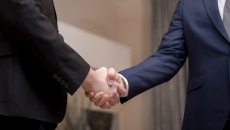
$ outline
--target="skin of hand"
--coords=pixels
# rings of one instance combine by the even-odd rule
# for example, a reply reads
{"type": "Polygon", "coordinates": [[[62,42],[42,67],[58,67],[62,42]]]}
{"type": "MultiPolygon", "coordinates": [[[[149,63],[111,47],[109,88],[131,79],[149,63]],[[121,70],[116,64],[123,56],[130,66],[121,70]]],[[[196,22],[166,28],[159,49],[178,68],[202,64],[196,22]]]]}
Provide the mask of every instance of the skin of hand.
{"type": "MultiPolygon", "coordinates": [[[[109,85],[115,85],[118,83],[119,83],[118,90],[119,96],[122,97],[127,93],[119,92],[123,90],[120,88],[122,88],[126,89],[126,85],[124,81],[121,77],[116,71],[114,68],[110,68],[109,70],[108,68],[107,81],[109,85]]],[[[86,92],[85,95],[90,98],[90,100],[94,102],[96,106],[100,106],[103,109],[110,109],[111,107],[111,106],[105,99],[105,98],[107,95],[101,92],[100,92],[95,95],[94,94],[93,92],[86,92]]]]}
{"type": "Polygon", "coordinates": [[[101,102],[104,102],[104,105],[106,105],[106,108],[109,109],[113,106],[116,104],[114,103],[118,103],[120,102],[119,98],[119,94],[117,92],[119,88],[119,92],[120,90],[123,95],[124,93],[125,95],[126,91],[124,88],[120,88],[118,83],[116,82],[113,83],[113,85],[109,86],[107,82],[107,69],[104,67],[101,68],[95,71],[91,69],[90,69],[89,73],[86,78],[84,82],[83,81],[82,86],[86,93],[87,92],[91,92],[99,94],[93,98],[90,98],[90,101],[96,103],[94,104],[98,106],[100,105],[102,109],[103,104],[101,104],[101,102]],[[96,97],[100,97],[100,101],[97,100],[98,98],[96,97]],[[97,104],[96,102],[97,101],[97,104]]]}

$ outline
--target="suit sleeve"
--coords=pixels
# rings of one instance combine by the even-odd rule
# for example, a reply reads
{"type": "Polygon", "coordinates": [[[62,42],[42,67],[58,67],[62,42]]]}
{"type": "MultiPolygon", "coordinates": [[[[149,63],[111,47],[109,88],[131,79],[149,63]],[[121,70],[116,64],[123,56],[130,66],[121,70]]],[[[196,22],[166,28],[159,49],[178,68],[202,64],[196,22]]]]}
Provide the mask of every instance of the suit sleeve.
{"type": "Polygon", "coordinates": [[[179,70],[182,67],[186,60],[187,54],[185,42],[185,38],[183,29],[182,10],[182,3],[180,0],[179,2],[174,13],[168,32],[163,36],[162,42],[157,51],[157,52],[152,55],[144,61],[136,66],[130,68],[120,72],[128,81],[129,85],[129,90],[128,97],[126,98],[121,98],[121,102],[123,103],[131,99],[137,95],[145,91],[162,83],[170,80],[179,70]]]}
{"type": "Polygon", "coordinates": [[[46,71],[50,77],[54,79],[62,87],[71,95],[75,93],[86,77],[89,71],[90,67],[88,64],[81,56],[65,43],[63,38],[57,31],[47,17],[42,14],[38,3],[35,2],[35,0],[1,0],[0,9],[0,27],[8,37],[16,43],[25,50],[29,52],[42,66],[46,71]],[[65,81],[65,85],[61,85],[61,81],[65,81]],[[59,78],[59,82],[55,79],[59,78]]]}

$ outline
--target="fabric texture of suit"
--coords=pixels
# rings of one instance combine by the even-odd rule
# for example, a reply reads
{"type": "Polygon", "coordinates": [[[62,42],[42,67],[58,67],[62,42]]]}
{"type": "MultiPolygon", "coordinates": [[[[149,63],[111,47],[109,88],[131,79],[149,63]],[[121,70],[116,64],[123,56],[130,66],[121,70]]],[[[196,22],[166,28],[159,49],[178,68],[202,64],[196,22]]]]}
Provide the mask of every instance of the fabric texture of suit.
{"type": "Polygon", "coordinates": [[[189,63],[189,76],[187,90],[186,103],[182,130],[219,130],[223,129],[229,113],[230,107],[230,43],[219,13],[217,0],[180,0],[175,10],[168,32],[163,37],[162,42],[157,52],[138,65],[120,72],[129,82],[129,93],[127,98],[122,98],[121,101],[123,103],[131,99],[137,95],[151,88],[169,80],[176,74],[183,65],[188,57],[189,63]]]}
{"type": "Polygon", "coordinates": [[[24,117],[49,122],[57,123],[63,120],[65,114],[67,99],[67,92],[72,95],[80,86],[88,74],[90,67],[74,50],[65,43],[63,37],[58,33],[56,16],[54,6],[52,0],[1,0],[0,9],[0,115],[9,116],[24,117]]]}

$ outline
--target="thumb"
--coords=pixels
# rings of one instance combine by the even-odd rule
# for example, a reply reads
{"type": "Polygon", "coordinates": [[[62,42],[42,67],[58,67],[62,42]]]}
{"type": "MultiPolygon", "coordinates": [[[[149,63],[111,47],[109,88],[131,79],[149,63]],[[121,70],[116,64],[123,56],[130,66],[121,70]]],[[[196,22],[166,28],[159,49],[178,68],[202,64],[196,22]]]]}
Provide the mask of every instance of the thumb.
{"type": "Polygon", "coordinates": [[[109,68],[107,72],[107,80],[109,85],[113,85],[116,75],[116,72],[114,68],[109,68]]]}
{"type": "Polygon", "coordinates": [[[120,84],[121,82],[121,78],[119,74],[118,74],[114,68],[109,68],[107,72],[107,80],[109,85],[113,85],[114,81],[115,81],[120,84]]]}

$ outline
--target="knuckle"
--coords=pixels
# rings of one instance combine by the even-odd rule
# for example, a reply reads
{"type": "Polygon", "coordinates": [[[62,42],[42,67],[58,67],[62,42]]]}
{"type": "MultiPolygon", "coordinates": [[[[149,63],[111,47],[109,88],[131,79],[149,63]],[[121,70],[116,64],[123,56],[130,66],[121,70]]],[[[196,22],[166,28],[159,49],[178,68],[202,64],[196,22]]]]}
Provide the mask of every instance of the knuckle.
{"type": "Polygon", "coordinates": [[[108,106],[107,105],[103,105],[103,109],[106,109],[108,106]]]}
{"type": "Polygon", "coordinates": [[[105,102],[106,100],[106,98],[104,96],[101,100],[101,102],[105,102]]]}
{"type": "Polygon", "coordinates": [[[98,101],[99,99],[99,97],[95,97],[94,100],[94,101],[98,101]]]}
{"type": "Polygon", "coordinates": [[[109,68],[109,72],[110,71],[114,72],[116,70],[113,68],[109,68]]]}
{"type": "Polygon", "coordinates": [[[109,94],[108,100],[111,100],[112,98],[111,94],[110,96],[109,94]]]}
{"type": "Polygon", "coordinates": [[[105,67],[101,67],[101,69],[108,69],[105,67]]]}
{"type": "Polygon", "coordinates": [[[115,78],[116,74],[116,72],[114,68],[109,68],[108,72],[110,76],[115,78]]]}
{"type": "Polygon", "coordinates": [[[97,102],[98,101],[98,97],[94,97],[93,99],[92,97],[92,102],[97,102]]]}
{"type": "Polygon", "coordinates": [[[112,94],[113,94],[117,91],[114,89],[111,90],[112,94]]]}
{"type": "Polygon", "coordinates": [[[90,102],[93,102],[93,100],[94,99],[90,98],[90,102]]]}
{"type": "Polygon", "coordinates": [[[106,71],[107,71],[107,68],[106,67],[102,67],[103,70],[106,71]]]}
{"type": "Polygon", "coordinates": [[[119,94],[122,96],[124,96],[126,94],[123,92],[119,94]]]}
{"type": "Polygon", "coordinates": [[[113,95],[117,94],[117,91],[113,91],[113,95]]]}

